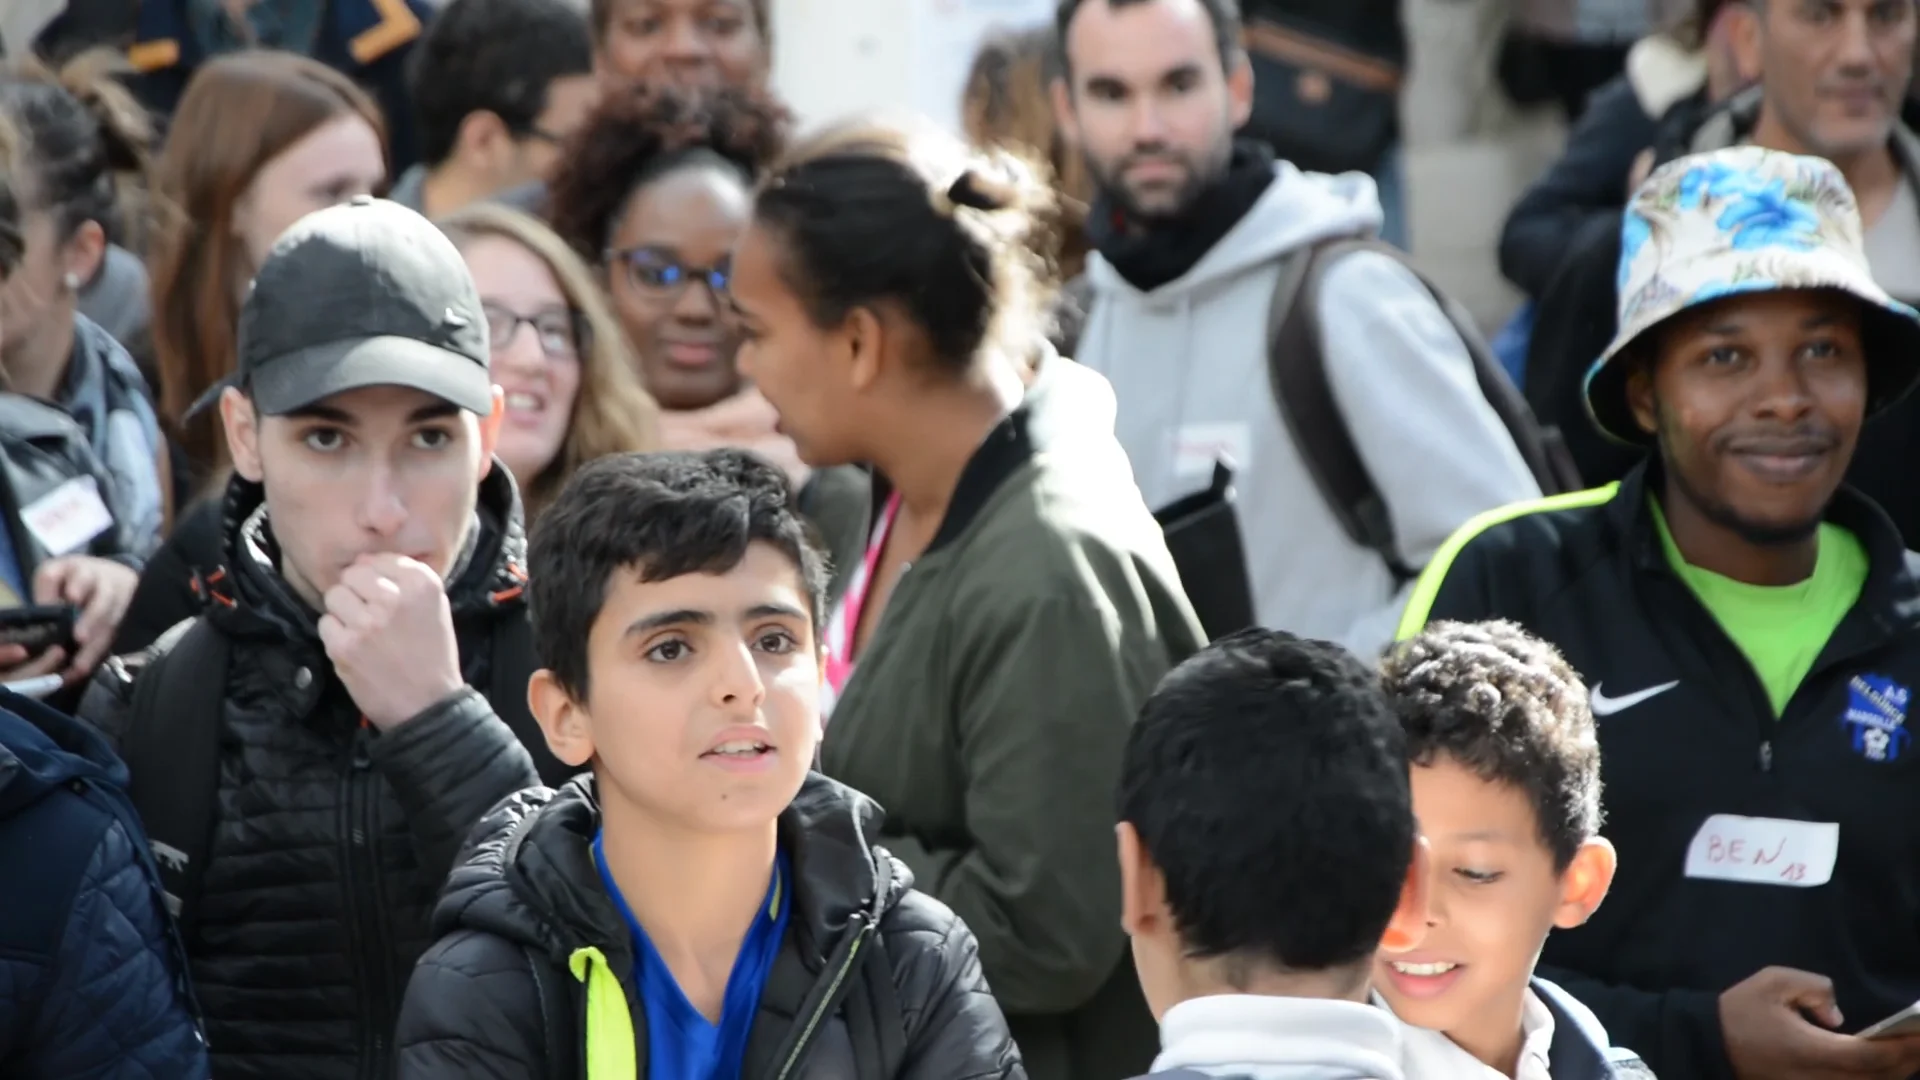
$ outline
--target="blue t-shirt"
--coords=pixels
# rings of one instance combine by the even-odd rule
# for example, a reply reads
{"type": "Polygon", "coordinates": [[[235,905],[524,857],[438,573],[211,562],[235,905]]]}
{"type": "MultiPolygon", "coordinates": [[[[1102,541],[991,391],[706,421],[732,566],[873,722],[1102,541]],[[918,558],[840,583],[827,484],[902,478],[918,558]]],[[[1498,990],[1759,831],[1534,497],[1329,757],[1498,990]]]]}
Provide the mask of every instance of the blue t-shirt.
{"type": "Polygon", "coordinates": [[[770,971],[784,935],[791,907],[789,862],[784,852],[777,857],[766,899],[746,937],[728,979],[719,1024],[711,1023],[690,1003],[629,908],[606,863],[598,833],[591,848],[605,890],[629,926],[635,946],[637,980],[648,1032],[646,1072],[648,1080],[739,1080],[748,1038],[770,971]]]}

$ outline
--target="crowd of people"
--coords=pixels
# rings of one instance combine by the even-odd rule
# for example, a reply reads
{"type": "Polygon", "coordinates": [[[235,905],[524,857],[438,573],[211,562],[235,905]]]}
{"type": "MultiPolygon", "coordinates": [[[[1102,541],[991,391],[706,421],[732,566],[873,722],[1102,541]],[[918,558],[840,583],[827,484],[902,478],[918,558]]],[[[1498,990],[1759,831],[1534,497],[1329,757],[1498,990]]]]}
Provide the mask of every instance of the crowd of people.
{"type": "MultiPolygon", "coordinates": [[[[1338,174],[1303,170],[1258,84],[1292,49],[1268,8],[1226,0],[1060,0],[1053,22],[987,43],[967,89],[965,137],[908,120],[847,117],[802,132],[769,86],[770,0],[402,0],[200,8],[142,1],[119,49],[9,58],[0,69],[0,1075],[28,1077],[1033,1080],[1913,1080],[1920,1062],[1920,853],[1907,713],[1920,645],[1920,503],[1902,460],[1920,432],[1920,166],[1903,120],[1916,46],[1915,0],[1712,0],[1633,46],[1526,25],[1576,123],[1564,157],[1515,208],[1501,255],[1529,303],[1495,344],[1400,248],[1391,147],[1338,174]]],[[[89,38],[75,3],[49,41],[89,38]]]]}

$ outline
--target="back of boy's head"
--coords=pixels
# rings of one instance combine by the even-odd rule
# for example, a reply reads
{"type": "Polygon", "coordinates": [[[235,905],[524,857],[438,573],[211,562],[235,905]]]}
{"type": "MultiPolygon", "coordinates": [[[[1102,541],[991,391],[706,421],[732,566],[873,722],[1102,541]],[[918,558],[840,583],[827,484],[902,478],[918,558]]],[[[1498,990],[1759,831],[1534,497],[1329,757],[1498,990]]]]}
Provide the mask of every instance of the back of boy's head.
{"type": "Polygon", "coordinates": [[[616,572],[633,572],[648,583],[699,573],[724,574],[740,564],[753,542],[767,542],[791,559],[811,604],[816,636],[823,619],[827,574],[824,560],[793,504],[789,482],[781,469],[746,451],[727,449],[702,452],[621,453],[594,460],[575,472],[537,522],[528,548],[528,608],[538,660],[575,701],[586,700],[589,684],[587,641],[616,572]]]}
{"type": "Polygon", "coordinates": [[[1164,877],[1167,904],[1187,955],[1287,973],[1314,973],[1363,964],[1372,957],[1395,911],[1410,870],[1417,836],[1399,725],[1374,673],[1338,646],[1275,631],[1249,630],[1218,640],[1169,673],[1145,705],[1126,747],[1119,801],[1119,818],[1133,827],[1146,854],[1164,877]]]}
{"type": "Polygon", "coordinates": [[[1391,651],[1383,666],[1383,679],[1406,731],[1408,760],[1414,765],[1431,765],[1444,756],[1488,783],[1508,786],[1525,793],[1533,807],[1541,837],[1563,871],[1583,844],[1597,834],[1601,823],[1600,751],[1584,684],[1556,649],[1509,621],[1435,624],[1391,651]]]}

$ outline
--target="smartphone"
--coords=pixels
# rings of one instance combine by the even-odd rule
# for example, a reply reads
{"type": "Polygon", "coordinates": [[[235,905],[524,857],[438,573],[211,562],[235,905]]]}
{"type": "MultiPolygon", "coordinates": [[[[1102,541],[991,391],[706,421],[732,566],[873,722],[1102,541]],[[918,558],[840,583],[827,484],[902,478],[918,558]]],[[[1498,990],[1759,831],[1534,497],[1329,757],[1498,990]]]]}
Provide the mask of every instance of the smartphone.
{"type": "Polygon", "coordinates": [[[55,674],[11,682],[0,683],[0,689],[32,699],[41,700],[64,687],[65,681],[61,675],[55,674]]]}
{"type": "Polygon", "coordinates": [[[1868,1039],[1913,1037],[1920,1036],[1920,1003],[1915,1004],[1859,1032],[1859,1037],[1868,1039]]]}
{"type": "Polygon", "coordinates": [[[53,647],[65,647],[71,652],[75,643],[73,637],[78,610],[68,605],[46,605],[0,609],[0,645],[25,646],[30,656],[36,656],[53,647]]]}

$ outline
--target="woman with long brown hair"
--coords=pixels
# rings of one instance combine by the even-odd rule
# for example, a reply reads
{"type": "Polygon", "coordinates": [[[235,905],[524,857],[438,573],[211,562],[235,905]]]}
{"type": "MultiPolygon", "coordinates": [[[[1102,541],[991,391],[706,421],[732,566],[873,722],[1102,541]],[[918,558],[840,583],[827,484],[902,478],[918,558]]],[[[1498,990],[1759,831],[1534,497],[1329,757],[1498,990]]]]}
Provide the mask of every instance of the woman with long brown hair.
{"type": "Polygon", "coordinates": [[[194,401],[233,369],[239,303],[256,267],[281,231],[306,213],[381,188],[387,180],[385,125],[373,100],[345,76],[313,60],[286,52],[231,53],[209,62],[194,75],[174,117],[156,170],[155,193],[163,216],[152,245],[153,332],[163,422],[172,425],[187,462],[188,496],[217,488],[228,459],[214,416],[185,417],[194,401]]]}
{"type": "Polygon", "coordinates": [[[607,454],[656,449],[657,408],[636,377],[627,342],[590,269],[547,226],[530,216],[496,204],[475,203],[438,222],[459,248],[476,282],[489,325],[493,379],[506,395],[506,413],[496,453],[518,482],[529,528],[578,466],[607,454]]]}
{"type": "Polygon", "coordinates": [[[160,216],[152,247],[153,343],[158,367],[160,414],[175,449],[173,493],[177,512],[171,534],[150,559],[113,646],[120,653],[142,649],[171,626],[199,612],[198,574],[212,571],[222,561],[221,493],[229,472],[229,458],[215,409],[189,416],[195,403],[234,369],[239,305],[258,265],[282,231],[305,214],[385,187],[388,169],[384,122],[371,98],[343,75],[304,56],[265,51],[226,54],[197,71],[180,103],[155,172],[155,207],[160,216]]]}

